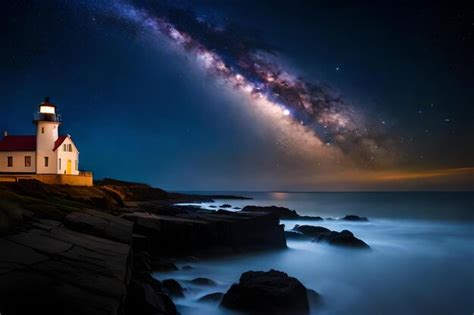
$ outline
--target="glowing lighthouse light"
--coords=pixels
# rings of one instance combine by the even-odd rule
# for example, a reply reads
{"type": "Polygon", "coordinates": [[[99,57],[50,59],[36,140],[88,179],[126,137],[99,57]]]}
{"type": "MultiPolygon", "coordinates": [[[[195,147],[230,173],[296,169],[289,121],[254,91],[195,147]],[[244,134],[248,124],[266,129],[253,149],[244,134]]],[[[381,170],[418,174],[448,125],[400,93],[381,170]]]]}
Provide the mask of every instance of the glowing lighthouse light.
{"type": "Polygon", "coordinates": [[[49,101],[49,97],[46,97],[44,101],[40,104],[39,112],[42,114],[55,114],[55,105],[51,104],[49,101]]]}
{"type": "Polygon", "coordinates": [[[289,116],[290,115],[290,111],[288,109],[284,109],[283,112],[283,113],[285,116],[289,116]]]}
{"type": "Polygon", "coordinates": [[[55,114],[55,107],[51,106],[40,106],[40,113],[51,114],[55,114]]]}

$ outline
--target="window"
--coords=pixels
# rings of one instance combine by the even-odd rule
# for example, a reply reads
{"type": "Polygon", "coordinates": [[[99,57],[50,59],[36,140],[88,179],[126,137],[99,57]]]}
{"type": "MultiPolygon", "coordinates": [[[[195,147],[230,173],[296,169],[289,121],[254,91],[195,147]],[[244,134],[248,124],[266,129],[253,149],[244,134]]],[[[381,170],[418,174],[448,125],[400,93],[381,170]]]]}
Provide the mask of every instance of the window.
{"type": "Polygon", "coordinates": [[[8,167],[13,167],[13,158],[12,156],[8,156],[7,158],[8,162],[8,167]]]}
{"type": "Polygon", "coordinates": [[[49,167],[49,157],[44,157],[44,165],[45,167],[49,167]]]}
{"type": "Polygon", "coordinates": [[[63,169],[62,168],[62,160],[63,159],[59,158],[59,170],[63,169]]]}
{"type": "Polygon", "coordinates": [[[65,143],[63,146],[63,151],[66,152],[67,150],[67,146],[65,143]]]}
{"type": "Polygon", "coordinates": [[[31,167],[31,156],[25,156],[25,167],[31,167]]]}
{"type": "Polygon", "coordinates": [[[44,134],[45,130],[45,129],[43,126],[41,129],[41,133],[44,134]]]}
{"type": "Polygon", "coordinates": [[[70,152],[74,151],[72,149],[72,144],[67,145],[69,146],[69,152],[70,152]]]}
{"type": "Polygon", "coordinates": [[[78,160],[75,160],[75,170],[78,171],[78,160]]]}

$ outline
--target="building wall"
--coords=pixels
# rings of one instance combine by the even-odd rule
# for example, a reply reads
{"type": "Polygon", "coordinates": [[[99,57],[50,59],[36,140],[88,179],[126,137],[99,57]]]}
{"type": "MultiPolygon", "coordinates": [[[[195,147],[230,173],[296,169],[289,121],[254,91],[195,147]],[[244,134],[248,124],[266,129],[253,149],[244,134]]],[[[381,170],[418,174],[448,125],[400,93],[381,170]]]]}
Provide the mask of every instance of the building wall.
{"type": "Polygon", "coordinates": [[[12,152],[4,151],[0,153],[0,173],[35,173],[36,169],[36,152],[20,151],[14,151],[12,152]],[[25,167],[25,156],[31,156],[31,167],[25,167]],[[8,167],[8,158],[9,156],[13,157],[13,167],[8,167]]]}
{"type": "Polygon", "coordinates": [[[63,143],[57,150],[57,156],[58,160],[56,174],[67,174],[67,164],[69,159],[71,162],[71,168],[72,172],[68,175],[79,175],[79,153],[76,147],[70,138],[68,137],[63,143]],[[67,149],[72,144],[72,152],[69,152],[67,149]],[[65,151],[65,146],[67,147],[65,151]]]}
{"type": "Polygon", "coordinates": [[[55,142],[58,138],[59,123],[51,122],[39,121],[37,124],[37,166],[36,170],[38,174],[57,174],[57,168],[58,170],[57,161],[57,151],[53,151],[54,146],[55,142]],[[45,165],[45,157],[48,157],[49,160],[47,168],[45,165]]]}
{"type": "Polygon", "coordinates": [[[22,180],[37,180],[46,184],[55,185],[85,186],[93,186],[93,173],[82,173],[78,175],[45,174],[41,175],[23,175],[19,174],[11,175],[0,175],[0,182],[16,182],[22,180]]]}

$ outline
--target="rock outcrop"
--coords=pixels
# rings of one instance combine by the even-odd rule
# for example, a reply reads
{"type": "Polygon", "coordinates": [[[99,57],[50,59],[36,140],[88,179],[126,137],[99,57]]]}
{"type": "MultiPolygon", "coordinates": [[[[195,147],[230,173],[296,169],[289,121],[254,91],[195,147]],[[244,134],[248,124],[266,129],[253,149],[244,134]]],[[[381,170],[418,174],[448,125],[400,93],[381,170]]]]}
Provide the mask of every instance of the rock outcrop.
{"type": "Polygon", "coordinates": [[[128,244],[132,242],[133,223],[129,221],[100,211],[90,209],[86,209],[79,212],[74,212],[67,215],[64,220],[64,223],[66,227],[86,233],[128,244]]]}
{"type": "Polygon", "coordinates": [[[170,296],[179,297],[184,297],[184,291],[183,287],[179,284],[179,282],[173,279],[167,279],[162,281],[162,284],[170,296]]]}
{"type": "Polygon", "coordinates": [[[208,278],[202,277],[198,277],[200,278],[196,278],[189,281],[189,283],[196,285],[205,286],[212,286],[216,285],[216,282],[208,278]]]}
{"type": "Polygon", "coordinates": [[[229,290],[224,295],[220,305],[230,309],[252,314],[269,314],[288,315],[309,314],[309,306],[307,290],[302,283],[295,278],[289,276],[285,273],[275,270],[271,270],[267,272],[259,271],[250,271],[242,274],[238,284],[233,284],[229,290]]]}
{"type": "Polygon", "coordinates": [[[340,232],[333,231],[319,234],[314,241],[319,242],[326,242],[331,245],[356,248],[364,249],[368,249],[371,247],[363,241],[354,236],[353,233],[347,230],[344,230],[340,232]]]}
{"type": "Polygon", "coordinates": [[[366,222],[370,220],[366,217],[362,217],[355,215],[347,215],[339,219],[340,220],[344,221],[361,222],[366,222]]]}
{"type": "Polygon", "coordinates": [[[308,237],[314,238],[323,233],[327,233],[331,231],[330,230],[326,228],[320,226],[302,225],[295,225],[293,229],[293,231],[299,232],[300,233],[308,237]]]}
{"type": "Polygon", "coordinates": [[[217,303],[221,301],[224,294],[224,293],[219,292],[215,292],[215,293],[208,294],[198,299],[199,302],[212,303],[217,303]]]}
{"type": "Polygon", "coordinates": [[[7,236],[0,240],[0,262],[1,266],[0,285],[0,311],[4,314],[30,314],[37,313],[60,314],[117,314],[121,308],[125,300],[131,273],[131,249],[130,245],[72,230],[64,226],[60,222],[49,220],[34,220],[27,230],[7,236]]]}
{"type": "Polygon", "coordinates": [[[344,230],[340,232],[330,230],[324,227],[319,226],[303,225],[295,225],[292,231],[287,231],[284,233],[291,233],[292,237],[296,235],[295,233],[299,233],[304,236],[311,238],[316,242],[326,242],[331,245],[343,246],[347,247],[360,248],[371,248],[365,242],[359,239],[353,235],[353,233],[347,230],[344,230]]]}
{"type": "Polygon", "coordinates": [[[286,241],[283,227],[275,215],[264,213],[238,213],[221,210],[217,212],[205,213],[197,212],[193,214],[184,214],[177,216],[168,216],[145,213],[128,213],[121,216],[134,223],[134,233],[146,236],[150,243],[147,249],[153,256],[167,255],[172,256],[223,254],[237,253],[257,249],[286,248],[286,241]]]}
{"type": "MultiPolygon", "coordinates": [[[[174,203],[183,200],[208,200],[207,197],[173,194],[145,185],[109,180],[105,180],[94,187],[75,187],[47,185],[34,181],[28,181],[12,184],[0,184],[0,301],[0,315],[42,314],[109,314],[113,315],[146,314],[177,315],[176,307],[168,295],[179,296],[184,292],[177,282],[167,281],[162,283],[151,276],[151,270],[178,270],[169,257],[231,253],[238,253],[257,249],[286,248],[286,242],[283,225],[280,225],[278,216],[272,213],[219,211],[203,212],[194,207],[175,206],[174,203]]],[[[208,279],[195,279],[192,284],[212,286],[214,282],[208,279]]]]}
{"type": "Polygon", "coordinates": [[[298,214],[295,210],[291,210],[287,208],[283,207],[271,206],[246,206],[240,211],[244,212],[265,213],[270,213],[276,215],[279,219],[284,220],[324,220],[318,216],[302,216],[298,214]]]}

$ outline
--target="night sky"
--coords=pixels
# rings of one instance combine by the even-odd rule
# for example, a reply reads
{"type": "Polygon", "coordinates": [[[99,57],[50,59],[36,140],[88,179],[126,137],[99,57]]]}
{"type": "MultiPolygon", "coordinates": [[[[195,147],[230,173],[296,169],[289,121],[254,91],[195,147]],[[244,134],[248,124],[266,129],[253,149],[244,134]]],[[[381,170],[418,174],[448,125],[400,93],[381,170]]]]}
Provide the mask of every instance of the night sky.
{"type": "Polygon", "coordinates": [[[81,151],[81,169],[94,171],[96,178],[110,177],[143,182],[174,190],[472,190],[474,174],[474,11],[466,3],[450,1],[442,5],[431,2],[369,1],[272,1],[48,0],[20,0],[2,3],[0,64],[1,82],[0,128],[12,134],[33,134],[32,115],[45,96],[50,96],[63,117],[62,133],[70,133],[81,151]]]}

